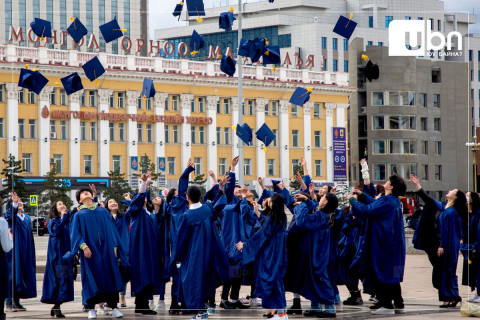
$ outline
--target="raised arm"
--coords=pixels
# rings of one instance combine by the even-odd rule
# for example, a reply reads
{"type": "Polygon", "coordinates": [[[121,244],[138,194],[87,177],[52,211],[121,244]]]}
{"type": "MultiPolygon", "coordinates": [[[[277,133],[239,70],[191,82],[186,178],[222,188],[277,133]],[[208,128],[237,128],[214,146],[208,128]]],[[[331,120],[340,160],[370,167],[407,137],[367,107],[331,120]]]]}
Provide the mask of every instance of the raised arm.
{"type": "Polygon", "coordinates": [[[228,173],[229,181],[226,186],[225,195],[226,193],[227,201],[230,203],[232,203],[234,199],[234,193],[236,181],[235,170],[236,165],[238,164],[239,158],[238,156],[233,158],[231,163],[230,172],[228,173]]]}
{"type": "Polygon", "coordinates": [[[301,172],[297,172],[295,176],[295,178],[300,184],[300,191],[305,192],[308,188],[305,182],[300,173],[301,172]]]}
{"type": "Polygon", "coordinates": [[[364,179],[364,185],[370,185],[370,181],[369,170],[367,162],[365,159],[363,159],[360,161],[362,176],[363,181],[364,179]]]}
{"type": "Polygon", "coordinates": [[[419,182],[419,178],[412,174],[410,176],[410,181],[414,184],[416,189],[419,196],[424,202],[426,206],[436,206],[440,211],[443,207],[442,203],[428,196],[421,186],[419,182]]]}
{"type": "Polygon", "coordinates": [[[304,174],[304,176],[309,176],[308,168],[307,166],[307,162],[305,158],[303,157],[301,157],[300,161],[302,165],[304,174]]]}
{"type": "Polygon", "coordinates": [[[218,184],[218,182],[215,174],[213,170],[209,169],[211,170],[208,170],[208,175],[212,178],[213,182],[213,184],[214,186],[218,184]]]}
{"type": "Polygon", "coordinates": [[[178,190],[178,196],[182,197],[186,197],[186,192],[188,188],[189,178],[190,173],[194,171],[194,164],[193,159],[189,158],[186,168],[182,174],[179,179],[178,190]]]}
{"type": "Polygon", "coordinates": [[[146,195],[146,191],[151,180],[151,177],[149,173],[145,173],[141,175],[141,179],[142,181],[139,188],[139,192],[132,200],[130,204],[129,210],[129,214],[133,217],[141,213],[144,207],[146,195]]]}

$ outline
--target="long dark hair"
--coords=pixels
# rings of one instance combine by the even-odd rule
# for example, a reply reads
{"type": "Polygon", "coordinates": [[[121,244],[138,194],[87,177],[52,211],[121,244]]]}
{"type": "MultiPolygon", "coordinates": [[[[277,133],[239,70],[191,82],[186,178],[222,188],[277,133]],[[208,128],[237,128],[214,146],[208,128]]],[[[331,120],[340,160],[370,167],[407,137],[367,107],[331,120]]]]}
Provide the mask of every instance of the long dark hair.
{"type": "Polygon", "coordinates": [[[271,196],[270,200],[272,203],[272,208],[269,214],[272,218],[273,222],[278,225],[279,225],[283,224],[286,220],[286,216],[284,208],[285,204],[285,200],[283,196],[281,194],[275,193],[271,196]]]}
{"type": "Polygon", "coordinates": [[[178,191],[174,188],[171,188],[168,192],[166,198],[166,202],[169,203],[172,201],[174,196],[175,196],[175,192],[178,191]]]}
{"type": "Polygon", "coordinates": [[[54,201],[49,210],[49,213],[47,217],[47,221],[51,220],[50,219],[58,218],[62,215],[61,214],[57,209],[57,204],[58,202],[62,202],[63,204],[63,201],[59,200],[55,200],[57,201],[54,201]]]}
{"type": "Polygon", "coordinates": [[[467,217],[467,206],[466,197],[464,193],[460,190],[458,188],[456,195],[456,200],[454,201],[454,205],[453,205],[459,215],[462,219],[466,219],[467,217]]]}
{"type": "Polygon", "coordinates": [[[472,209],[471,214],[473,215],[477,215],[480,208],[480,198],[479,194],[473,191],[470,192],[470,197],[472,201],[471,208],[472,209]]]}
{"type": "MultiPolygon", "coordinates": [[[[119,217],[119,218],[123,216],[123,211],[121,209],[121,203],[119,203],[117,202],[118,207],[117,212],[117,217],[119,217]]],[[[113,199],[113,200],[117,201],[113,198],[107,198],[105,202],[104,201],[105,209],[107,209],[110,213],[110,210],[108,206],[109,201],[113,199]]]]}

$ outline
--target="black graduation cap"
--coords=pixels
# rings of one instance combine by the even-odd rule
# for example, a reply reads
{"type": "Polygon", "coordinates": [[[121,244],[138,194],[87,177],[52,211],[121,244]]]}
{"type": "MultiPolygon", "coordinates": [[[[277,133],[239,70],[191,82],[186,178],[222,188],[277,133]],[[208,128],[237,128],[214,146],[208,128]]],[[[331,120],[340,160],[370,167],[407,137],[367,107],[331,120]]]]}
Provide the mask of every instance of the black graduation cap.
{"type": "Polygon", "coordinates": [[[249,53],[249,51],[248,40],[242,39],[241,38],[238,50],[238,55],[245,57],[248,57],[249,53]]]}
{"type": "Polygon", "coordinates": [[[108,43],[117,39],[123,36],[123,32],[127,32],[127,29],[121,29],[116,18],[116,17],[111,21],[106,23],[100,26],[100,30],[104,39],[106,43],[108,43]]]}
{"type": "MultiPolygon", "coordinates": [[[[189,16],[205,16],[205,12],[203,0],[187,0],[187,11],[189,16]]],[[[197,19],[198,22],[202,22],[203,20],[204,19],[198,18],[197,19]]]]}
{"type": "Polygon", "coordinates": [[[175,10],[174,8],[173,16],[177,17],[178,15],[178,20],[180,20],[181,14],[183,10],[183,7],[184,3],[182,0],[180,3],[176,5],[175,10]]]}
{"type": "Polygon", "coordinates": [[[221,60],[220,66],[220,70],[226,74],[230,76],[232,76],[235,74],[236,70],[236,60],[227,55],[224,55],[221,60]]]}
{"type": "Polygon", "coordinates": [[[356,21],[351,20],[353,16],[352,12],[350,15],[350,20],[346,17],[341,15],[338,20],[333,30],[336,33],[340,35],[345,38],[350,39],[350,38],[354,31],[357,25],[356,21]]]}
{"type": "Polygon", "coordinates": [[[249,57],[253,63],[257,62],[260,58],[266,51],[265,44],[266,46],[267,42],[265,39],[261,39],[257,37],[252,40],[250,40],[246,41],[242,39],[240,43],[240,47],[238,53],[238,55],[249,57]]]}
{"type": "Polygon", "coordinates": [[[67,95],[69,95],[83,89],[84,88],[80,77],[77,72],[75,72],[65,77],[60,79],[67,95]]]}
{"type": "Polygon", "coordinates": [[[369,59],[365,67],[363,72],[366,77],[369,81],[370,82],[379,78],[379,68],[377,64],[373,64],[369,59]]]}
{"type": "Polygon", "coordinates": [[[271,64],[281,64],[280,51],[280,47],[278,46],[267,46],[265,47],[266,51],[263,55],[263,63],[264,65],[271,64]]]}
{"type": "Polygon", "coordinates": [[[191,55],[195,55],[198,54],[199,50],[203,48],[205,44],[205,42],[204,37],[197,33],[195,29],[192,34],[191,40],[190,43],[190,49],[192,50],[191,55]]]}
{"type": "Polygon", "coordinates": [[[282,180],[273,180],[272,178],[272,185],[275,193],[276,192],[281,191],[279,187],[278,188],[278,184],[282,182],[282,180]]]}
{"type": "Polygon", "coordinates": [[[150,98],[155,96],[156,92],[154,85],[154,83],[152,79],[144,78],[143,86],[141,94],[142,97],[146,98],[150,98]]]}
{"type": "Polygon", "coordinates": [[[257,139],[263,142],[265,146],[263,150],[266,151],[266,147],[270,145],[275,139],[276,136],[275,135],[268,126],[264,123],[256,132],[256,135],[257,139]]]}
{"type": "Polygon", "coordinates": [[[41,38],[41,42],[46,37],[50,38],[52,37],[52,33],[51,22],[49,21],[38,18],[34,18],[36,19],[34,21],[30,23],[30,25],[34,34],[41,38]]]}
{"type": "Polygon", "coordinates": [[[82,67],[84,70],[85,74],[90,81],[93,82],[105,73],[105,70],[100,61],[98,57],[94,57],[83,65],[82,67]]]}
{"type": "Polygon", "coordinates": [[[88,32],[86,28],[78,18],[69,17],[73,21],[67,29],[67,31],[74,41],[78,44],[80,41],[88,32]]]}
{"type": "Polygon", "coordinates": [[[219,28],[223,29],[226,31],[231,31],[233,23],[236,19],[234,16],[233,11],[233,6],[232,8],[231,6],[230,11],[226,12],[220,14],[219,21],[219,28]]]}
{"type": "Polygon", "coordinates": [[[301,87],[297,87],[297,88],[292,95],[289,101],[291,103],[299,106],[303,106],[305,103],[309,101],[312,90],[311,88],[307,88],[307,89],[301,87]]]}
{"type": "Polygon", "coordinates": [[[250,145],[253,139],[253,135],[252,130],[247,123],[245,123],[242,125],[233,126],[233,129],[236,130],[236,134],[246,145],[250,145]]]}
{"type": "Polygon", "coordinates": [[[269,0],[269,3],[274,3],[274,0],[269,0]]]}
{"type": "Polygon", "coordinates": [[[36,93],[38,95],[45,86],[49,82],[47,78],[43,76],[40,72],[31,70],[27,68],[22,68],[20,74],[18,84],[19,87],[25,88],[36,93]]]}

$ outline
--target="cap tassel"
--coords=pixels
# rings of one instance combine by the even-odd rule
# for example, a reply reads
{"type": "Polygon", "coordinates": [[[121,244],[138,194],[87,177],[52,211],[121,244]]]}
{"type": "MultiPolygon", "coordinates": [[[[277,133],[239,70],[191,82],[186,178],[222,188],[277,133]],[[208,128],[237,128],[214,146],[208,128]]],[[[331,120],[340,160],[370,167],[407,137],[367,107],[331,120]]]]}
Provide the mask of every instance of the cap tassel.
{"type": "Polygon", "coordinates": [[[27,63],[24,67],[26,67],[24,68],[28,70],[29,69],[29,65],[27,63]]]}
{"type": "Polygon", "coordinates": [[[275,65],[273,65],[273,71],[277,71],[277,69],[275,65]]]}
{"type": "Polygon", "coordinates": [[[265,136],[264,146],[263,147],[263,151],[266,152],[266,138],[265,136]]]}
{"type": "Polygon", "coordinates": [[[42,31],[42,35],[40,40],[43,41],[44,41],[44,36],[45,28],[47,27],[44,27],[42,31]]]}
{"type": "Polygon", "coordinates": [[[310,87],[308,87],[307,90],[308,91],[303,94],[298,97],[301,98],[307,94],[311,93],[312,92],[312,88],[310,87]]]}
{"type": "Polygon", "coordinates": [[[95,82],[96,87],[98,87],[98,81],[96,75],[95,69],[92,71],[94,72],[95,82]]]}
{"type": "Polygon", "coordinates": [[[234,11],[234,7],[233,6],[229,6],[231,7],[229,8],[232,13],[234,11]]]}
{"type": "Polygon", "coordinates": [[[77,31],[75,20],[76,19],[72,16],[70,16],[70,20],[73,21],[75,31],[77,31]]]}
{"type": "Polygon", "coordinates": [[[368,59],[369,59],[367,55],[363,54],[362,53],[361,57],[363,60],[368,61],[368,59]]]}
{"type": "Polygon", "coordinates": [[[196,42],[194,42],[194,51],[191,52],[191,55],[194,56],[199,53],[196,49],[196,42]]]}
{"type": "Polygon", "coordinates": [[[222,59],[222,55],[218,55],[217,57],[218,59],[222,59]]]}
{"type": "Polygon", "coordinates": [[[350,17],[348,22],[347,23],[345,27],[345,29],[348,27],[349,23],[351,20],[353,16],[353,13],[350,13],[350,17]]]}
{"type": "Polygon", "coordinates": [[[267,39],[268,38],[264,38],[265,42],[265,45],[269,45],[269,43],[267,39]]]}
{"type": "Polygon", "coordinates": [[[195,9],[197,13],[198,18],[195,20],[199,23],[203,22],[203,19],[201,18],[197,8],[196,6],[195,9]]]}
{"type": "Polygon", "coordinates": [[[236,131],[236,126],[234,125],[233,124],[232,129],[236,131]]]}
{"type": "Polygon", "coordinates": [[[58,81],[54,83],[56,84],[54,85],[59,85],[57,86],[61,85],[58,81]]]}

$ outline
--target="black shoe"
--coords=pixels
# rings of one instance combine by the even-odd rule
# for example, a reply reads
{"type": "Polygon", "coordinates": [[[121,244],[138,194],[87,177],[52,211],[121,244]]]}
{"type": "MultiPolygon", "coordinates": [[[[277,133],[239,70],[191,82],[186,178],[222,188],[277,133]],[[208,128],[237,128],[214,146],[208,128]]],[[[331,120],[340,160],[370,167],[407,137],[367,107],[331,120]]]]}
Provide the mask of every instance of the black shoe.
{"type": "Polygon", "coordinates": [[[178,315],[180,313],[181,309],[180,305],[176,304],[172,304],[170,307],[169,312],[169,314],[176,315],[178,315]]]}
{"type": "Polygon", "coordinates": [[[87,306],[83,306],[82,308],[82,312],[88,312],[89,310],[85,307],[87,306]]]}
{"type": "Polygon", "coordinates": [[[373,304],[375,305],[370,306],[371,311],[372,310],[376,310],[382,307],[382,306],[381,304],[377,302],[378,303],[373,304]]]}
{"type": "Polygon", "coordinates": [[[56,309],[52,310],[54,311],[54,316],[57,318],[65,318],[65,315],[63,315],[60,309],[56,309]]]}
{"type": "Polygon", "coordinates": [[[315,317],[322,311],[316,310],[308,310],[303,313],[303,315],[306,317],[315,317]]]}
{"type": "Polygon", "coordinates": [[[6,303],[5,310],[5,312],[16,312],[17,310],[13,308],[13,304],[10,302],[11,303],[6,303]]]}
{"type": "Polygon", "coordinates": [[[363,299],[362,299],[360,291],[359,290],[357,291],[351,291],[351,296],[349,297],[344,301],[343,302],[344,305],[348,305],[352,306],[363,305],[363,299]]]}
{"type": "Polygon", "coordinates": [[[225,300],[227,301],[222,301],[219,306],[219,307],[224,309],[227,310],[236,309],[235,305],[230,302],[231,301],[225,300]]]}
{"type": "Polygon", "coordinates": [[[300,298],[294,298],[293,301],[293,305],[287,310],[287,314],[290,315],[302,315],[302,312],[300,298]]]}
{"type": "Polygon", "coordinates": [[[18,302],[19,303],[13,303],[13,308],[17,310],[15,311],[26,311],[26,308],[24,307],[18,302]]]}
{"type": "Polygon", "coordinates": [[[125,304],[121,304],[121,308],[126,308],[128,306],[125,304]]]}
{"type": "Polygon", "coordinates": [[[251,307],[248,305],[243,304],[240,300],[238,300],[234,303],[231,303],[232,306],[237,309],[247,309],[251,307]]]}
{"type": "Polygon", "coordinates": [[[323,311],[319,312],[318,312],[316,316],[318,318],[336,318],[336,313],[330,313],[323,311]]]}
{"type": "Polygon", "coordinates": [[[263,317],[269,319],[274,317],[274,314],[263,314],[263,317]]]}
{"type": "Polygon", "coordinates": [[[143,310],[140,312],[144,315],[157,315],[157,312],[149,309],[147,310],[143,310]]]}

